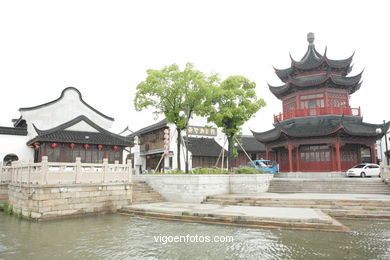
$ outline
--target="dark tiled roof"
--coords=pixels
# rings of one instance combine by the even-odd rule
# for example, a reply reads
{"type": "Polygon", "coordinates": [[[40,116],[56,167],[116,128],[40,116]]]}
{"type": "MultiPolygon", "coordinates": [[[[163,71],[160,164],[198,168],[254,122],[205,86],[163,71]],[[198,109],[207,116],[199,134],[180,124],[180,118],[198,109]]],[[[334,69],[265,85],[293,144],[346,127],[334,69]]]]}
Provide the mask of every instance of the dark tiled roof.
{"type": "Polygon", "coordinates": [[[350,116],[326,115],[328,116],[318,116],[295,118],[287,120],[274,124],[274,128],[268,131],[260,133],[253,132],[254,137],[260,142],[269,142],[277,140],[281,135],[282,133],[288,136],[295,137],[309,137],[324,136],[332,134],[338,131],[343,131],[349,135],[356,136],[370,136],[379,138],[383,136],[383,133],[387,132],[389,128],[390,122],[383,124],[371,124],[362,122],[362,117],[350,116]],[[380,134],[376,133],[376,129],[380,128],[382,130],[380,134]]]}
{"type": "MultiPolygon", "coordinates": [[[[261,143],[254,138],[254,136],[243,136],[241,139],[241,144],[245,150],[245,151],[250,152],[266,151],[265,150],[265,145],[262,143],[261,143]]],[[[242,149],[239,145],[237,148],[238,151],[242,151],[242,149]]]]}
{"type": "Polygon", "coordinates": [[[79,90],[73,87],[67,87],[62,91],[60,96],[58,99],[36,106],[24,108],[20,108],[19,111],[26,111],[38,109],[55,103],[62,99],[66,91],[71,90],[73,90],[77,92],[79,96],[80,101],[86,106],[101,116],[109,120],[114,121],[114,118],[107,116],[102,113],[96,109],[85,102],[82,98],[82,96],[79,90]]]}
{"type": "Polygon", "coordinates": [[[327,86],[340,89],[347,89],[349,92],[349,94],[353,94],[355,92],[360,88],[361,84],[360,80],[363,72],[360,73],[351,77],[347,77],[339,75],[329,74],[325,74],[296,78],[292,78],[287,80],[286,84],[277,87],[269,85],[270,90],[276,97],[281,98],[288,94],[300,89],[305,88],[310,88],[315,87],[328,82],[327,86]]]}
{"type": "Polygon", "coordinates": [[[0,134],[5,135],[16,135],[27,136],[27,128],[13,127],[4,127],[0,126],[0,134]]]}
{"type": "Polygon", "coordinates": [[[18,119],[12,119],[12,124],[13,122],[14,127],[18,127],[27,128],[26,120],[23,119],[21,115],[18,119]]]}
{"type": "Polygon", "coordinates": [[[84,116],[79,116],[72,120],[56,127],[48,130],[40,130],[33,125],[38,135],[32,139],[27,142],[28,145],[38,141],[53,142],[78,143],[89,144],[115,145],[122,146],[130,146],[133,142],[129,139],[116,134],[110,132],[102,128],[84,116]],[[82,121],[83,121],[98,131],[96,132],[81,131],[65,130],[68,128],[82,121]]]}
{"type": "MultiPolygon", "coordinates": [[[[211,156],[218,157],[221,152],[222,147],[213,139],[215,138],[194,138],[190,137],[189,139],[188,137],[189,145],[188,143],[189,151],[195,156],[211,156]]],[[[225,152],[226,154],[226,149],[225,152]]]]}
{"type": "Polygon", "coordinates": [[[130,138],[135,138],[133,137],[138,136],[142,134],[143,134],[156,130],[163,128],[167,128],[168,127],[167,125],[168,123],[166,119],[164,119],[156,123],[143,128],[138,130],[135,132],[127,136],[130,138]]]}

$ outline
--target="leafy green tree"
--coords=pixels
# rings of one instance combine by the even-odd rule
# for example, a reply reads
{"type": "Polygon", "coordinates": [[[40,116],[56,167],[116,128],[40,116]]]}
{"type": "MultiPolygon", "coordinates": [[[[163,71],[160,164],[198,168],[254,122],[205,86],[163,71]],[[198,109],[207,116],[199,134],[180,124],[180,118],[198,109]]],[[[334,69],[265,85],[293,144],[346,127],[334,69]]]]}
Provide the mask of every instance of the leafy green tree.
{"type": "Polygon", "coordinates": [[[232,161],[232,155],[234,148],[234,137],[241,131],[241,126],[251,118],[258,110],[266,105],[265,101],[262,99],[257,97],[255,90],[256,84],[245,77],[241,76],[230,76],[212,91],[213,94],[211,99],[210,106],[208,106],[208,121],[213,122],[226,134],[228,141],[228,159],[229,165],[232,161]]]}
{"type": "Polygon", "coordinates": [[[194,65],[188,62],[182,72],[178,65],[174,64],[167,66],[160,70],[148,70],[146,80],[138,84],[134,102],[136,111],[140,111],[149,107],[154,108],[154,114],[164,114],[168,122],[176,125],[178,135],[177,138],[177,161],[178,169],[181,169],[180,164],[180,155],[181,131],[186,128],[189,120],[193,115],[202,113],[203,109],[202,103],[207,99],[209,100],[211,89],[219,80],[217,75],[206,76],[204,73],[194,69],[194,65]],[[181,117],[181,111],[186,115],[181,117]]]}

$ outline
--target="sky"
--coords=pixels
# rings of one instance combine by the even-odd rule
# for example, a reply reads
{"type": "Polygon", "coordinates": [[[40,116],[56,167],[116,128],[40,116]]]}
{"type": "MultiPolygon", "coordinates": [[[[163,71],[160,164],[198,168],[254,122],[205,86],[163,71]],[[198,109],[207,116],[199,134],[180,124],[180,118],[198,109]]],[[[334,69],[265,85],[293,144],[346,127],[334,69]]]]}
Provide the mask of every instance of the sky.
{"type": "Polygon", "coordinates": [[[206,74],[219,73],[222,79],[232,75],[242,75],[257,83],[256,94],[267,102],[267,106],[263,108],[243,126],[244,135],[250,133],[250,129],[258,132],[272,129],[273,115],[282,111],[282,103],[270,93],[267,83],[278,86],[283,84],[274,73],[273,66],[280,69],[290,67],[289,52],[295,60],[301,60],[307,49],[307,32],[314,32],[316,51],[323,53],[327,45],[327,56],[331,59],[345,59],[355,52],[351,77],[364,70],[362,88],[351,96],[350,104],[353,108],[361,106],[364,122],[379,123],[390,120],[388,101],[389,89],[388,64],[390,60],[390,16],[388,12],[390,4],[385,1],[301,1],[250,1],[246,0],[228,1],[207,0],[157,1],[78,0],[56,1],[0,1],[0,126],[12,126],[11,119],[20,117],[18,109],[42,104],[58,98],[64,88],[72,86],[80,90],[85,101],[103,113],[115,118],[112,132],[119,132],[127,126],[133,131],[156,122],[151,109],[136,113],[133,103],[137,85],[144,80],[148,69],[160,69],[175,62],[182,67],[189,61],[206,74]]]}

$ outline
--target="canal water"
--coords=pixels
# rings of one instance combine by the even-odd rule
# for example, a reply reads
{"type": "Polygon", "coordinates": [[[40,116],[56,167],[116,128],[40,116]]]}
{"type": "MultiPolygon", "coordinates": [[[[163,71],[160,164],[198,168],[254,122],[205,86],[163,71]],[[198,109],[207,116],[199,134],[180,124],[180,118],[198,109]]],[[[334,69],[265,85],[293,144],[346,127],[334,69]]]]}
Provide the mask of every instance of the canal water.
{"type": "Polygon", "coordinates": [[[362,260],[367,259],[390,259],[390,222],[370,221],[341,221],[352,228],[354,232],[348,233],[316,232],[273,229],[253,229],[215,225],[165,221],[146,218],[115,215],[104,215],[36,223],[21,221],[14,217],[0,213],[0,259],[203,259],[305,259],[309,260],[322,259],[329,259],[333,260],[350,259],[362,260]],[[212,242],[206,242],[208,236],[212,242]],[[217,242],[222,240],[227,242],[217,242]]]}

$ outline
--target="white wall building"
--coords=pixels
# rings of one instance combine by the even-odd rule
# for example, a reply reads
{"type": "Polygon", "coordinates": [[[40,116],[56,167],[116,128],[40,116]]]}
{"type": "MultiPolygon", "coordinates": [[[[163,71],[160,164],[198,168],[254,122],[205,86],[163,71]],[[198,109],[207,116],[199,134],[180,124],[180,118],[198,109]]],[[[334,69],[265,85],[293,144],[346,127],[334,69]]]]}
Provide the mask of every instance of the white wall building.
{"type": "Polygon", "coordinates": [[[125,148],[130,146],[131,142],[125,137],[109,132],[108,129],[112,126],[114,119],[105,115],[86,103],[83,99],[81,94],[76,88],[68,87],[63,90],[59,98],[44,104],[32,107],[24,108],[19,108],[21,115],[19,119],[13,121],[14,127],[0,127],[0,157],[5,165],[9,160],[40,161],[43,156],[48,156],[50,161],[74,161],[75,157],[81,157],[82,162],[102,162],[102,158],[108,158],[110,162],[119,161],[124,161],[124,157],[123,152],[125,148]]]}

